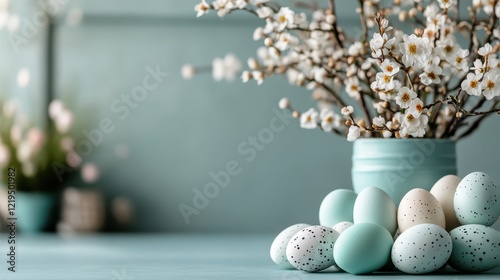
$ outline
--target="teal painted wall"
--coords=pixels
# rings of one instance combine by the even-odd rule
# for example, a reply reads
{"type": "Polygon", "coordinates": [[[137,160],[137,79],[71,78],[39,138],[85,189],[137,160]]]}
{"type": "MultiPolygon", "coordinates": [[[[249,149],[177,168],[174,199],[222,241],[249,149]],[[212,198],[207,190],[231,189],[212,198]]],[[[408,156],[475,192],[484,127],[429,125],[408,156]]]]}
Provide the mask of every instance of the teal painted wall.
{"type": "MultiPolygon", "coordinates": [[[[99,184],[106,196],[126,195],[132,199],[138,209],[135,231],[273,232],[297,222],[317,223],[318,207],[323,197],[333,189],[350,187],[351,144],[344,139],[317,131],[304,131],[293,121],[284,125],[252,160],[237,150],[241,144],[248,153],[250,138],[269,128],[279,99],[287,95],[298,109],[305,110],[314,105],[307,90],[290,86],[280,77],[267,81],[263,85],[214,82],[209,75],[197,77],[190,81],[183,80],[179,73],[183,63],[210,64],[213,57],[222,56],[229,51],[243,58],[253,56],[259,42],[252,42],[251,33],[259,23],[248,17],[220,19],[213,17],[196,18],[192,8],[197,1],[152,0],[142,1],[117,1],[68,1],[64,11],[77,7],[84,11],[84,20],[80,26],[65,25],[62,14],[57,33],[57,95],[78,94],[78,108],[96,108],[82,112],[93,120],[110,119],[116,127],[88,156],[103,167],[103,177],[99,184]],[[187,225],[179,210],[179,204],[193,205],[194,194],[214,180],[208,174],[226,169],[229,162],[237,162],[241,172],[231,177],[229,185],[208,201],[208,205],[190,218],[187,225]],[[127,117],[123,115],[122,95],[130,94],[134,87],[143,83],[143,78],[148,74],[147,67],[157,68],[169,74],[134,108],[130,108],[127,117]],[[118,143],[130,146],[130,155],[126,160],[116,161],[113,150],[118,143]]],[[[43,31],[23,49],[16,55],[3,38],[1,44],[2,56],[8,63],[0,67],[4,84],[12,93],[34,104],[42,104],[43,67],[43,31]],[[16,68],[24,66],[34,69],[33,78],[29,88],[19,91],[10,85],[16,68]]],[[[489,173],[499,182],[497,145],[499,118],[493,117],[483,125],[480,132],[458,144],[460,176],[479,169],[489,173]]],[[[350,10],[353,1],[342,1],[342,10],[350,10]]],[[[343,12],[340,21],[351,22],[352,16],[343,12]]],[[[29,15],[34,11],[23,6],[23,11],[29,15]]],[[[95,129],[98,125],[86,125],[85,130],[95,129]]]]}

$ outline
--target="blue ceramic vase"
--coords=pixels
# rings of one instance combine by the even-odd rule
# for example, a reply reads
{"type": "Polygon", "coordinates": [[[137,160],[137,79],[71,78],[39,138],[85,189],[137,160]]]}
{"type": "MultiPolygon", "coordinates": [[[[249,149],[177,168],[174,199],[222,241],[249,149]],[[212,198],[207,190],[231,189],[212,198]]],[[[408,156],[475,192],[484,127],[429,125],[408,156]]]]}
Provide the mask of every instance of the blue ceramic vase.
{"type": "Polygon", "coordinates": [[[359,139],[354,142],[353,153],[352,177],[354,192],[359,193],[363,188],[371,186],[380,188],[390,195],[397,205],[408,191],[414,188],[421,188],[430,190],[434,183],[445,175],[457,173],[456,160],[456,153],[455,142],[450,140],[432,139],[390,139],[370,138],[368,139],[359,139]]]}
{"type": "Polygon", "coordinates": [[[56,211],[58,198],[57,194],[49,192],[30,192],[16,191],[16,214],[18,227],[21,233],[37,233],[43,231],[54,222],[54,218],[56,211]]]}

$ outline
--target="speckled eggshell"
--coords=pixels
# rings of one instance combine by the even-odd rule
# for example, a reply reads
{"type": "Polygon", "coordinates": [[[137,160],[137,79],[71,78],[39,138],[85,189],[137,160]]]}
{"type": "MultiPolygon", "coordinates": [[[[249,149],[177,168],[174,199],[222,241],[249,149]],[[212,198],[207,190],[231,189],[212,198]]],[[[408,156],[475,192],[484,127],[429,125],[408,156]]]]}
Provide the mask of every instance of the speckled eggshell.
{"type": "Polygon", "coordinates": [[[354,223],[345,221],[343,222],[338,223],[332,227],[332,228],[340,234],[345,231],[345,230],[353,225],[353,224],[354,223]]]}
{"type": "Polygon", "coordinates": [[[402,233],[407,229],[415,225],[428,223],[437,225],[443,228],[446,228],[445,216],[440,204],[436,198],[427,190],[419,188],[416,188],[409,191],[402,199],[398,208],[397,219],[399,228],[402,233]]]}
{"type": "Polygon", "coordinates": [[[352,274],[365,274],[373,272],[380,269],[385,266],[390,259],[391,248],[393,243],[392,236],[386,228],[374,223],[362,223],[355,224],[344,231],[337,240],[334,247],[334,257],[338,266],[345,271],[352,274]]]}
{"type": "Polygon", "coordinates": [[[305,228],[311,226],[308,224],[295,224],[288,227],[278,234],[272,243],[270,250],[270,255],[273,262],[284,268],[293,268],[293,266],[288,262],[286,254],[286,248],[289,242],[293,235],[294,235],[299,231],[305,228]]]}
{"type": "Polygon", "coordinates": [[[301,230],[294,235],[289,242],[286,249],[287,258],[290,264],[297,269],[308,272],[313,272],[325,269],[335,264],[335,261],[333,257],[333,251],[334,245],[339,235],[336,231],[329,227],[323,226],[311,226],[301,230]]]}
{"type": "Polygon", "coordinates": [[[319,211],[319,219],[320,225],[331,227],[340,222],[345,221],[353,222],[353,207],[357,196],[356,193],[351,190],[345,189],[336,189],[328,194],[323,200],[320,206],[319,211]]]}
{"type": "Polygon", "coordinates": [[[449,265],[455,269],[463,272],[474,273],[487,271],[495,268],[500,267],[500,232],[490,227],[482,225],[464,225],[456,228],[450,232],[453,244],[452,254],[448,262],[449,265]]]}
{"type": "Polygon", "coordinates": [[[445,229],[433,224],[419,224],[408,229],[399,236],[392,247],[391,256],[392,261],[396,268],[408,274],[423,274],[432,272],[437,270],[444,266],[450,257],[452,249],[452,241],[450,235],[445,229]]]}
{"type": "Polygon", "coordinates": [[[373,187],[367,187],[362,190],[359,193],[354,204],[353,215],[354,224],[363,223],[375,223],[384,227],[389,231],[391,235],[395,234],[398,227],[397,224],[397,208],[394,202],[388,194],[379,188],[373,187]]]}
{"type": "Polygon", "coordinates": [[[437,199],[441,206],[443,210],[445,216],[446,224],[446,230],[449,231],[461,225],[459,221],[456,216],[454,208],[454,197],[457,187],[462,179],[455,175],[446,175],[437,181],[433,186],[429,192],[437,199]]]}
{"type": "Polygon", "coordinates": [[[458,186],[454,196],[454,207],[457,217],[461,224],[480,224],[490,226],[494,224],[500,215],[500,188],[496,186],[490,176],[482,172],[473,172],[464,177],[458,186]]]}

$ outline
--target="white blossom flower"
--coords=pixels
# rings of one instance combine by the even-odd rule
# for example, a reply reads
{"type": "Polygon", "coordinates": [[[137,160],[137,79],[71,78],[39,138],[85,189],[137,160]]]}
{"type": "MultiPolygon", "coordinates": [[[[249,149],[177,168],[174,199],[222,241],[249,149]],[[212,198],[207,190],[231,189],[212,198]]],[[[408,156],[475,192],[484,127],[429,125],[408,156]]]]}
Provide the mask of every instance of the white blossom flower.
{"type": "Polygon", "coordinates": [[[426,132],[425,129],[427,125],[428,121],[428,116],[425,114],[421,114],[419,117],[419,124],[413,132],[412,130],[411,136],[419,138],[424,136],[426,132]]]}
{"type": "Polygon", "coordinates": [[[360,128],[358,126],[352,125],[349,128],[349,133],[348,131],[347,139],[349,142],[353,142],[358,138],[360,137],[360,128]]]}
{"type": "Polygon", "coordinates": [[[419,98],[415,98],[411,101],[410,106],[409,106],[407,111],[412,113],[414,116],[419,117],[424,111],[424,106],[422,100],[419,98]]]}
{"type": "Polygon", "coordinates": [[[393,77],[385,74],[386,73],[380,72],[376,74],[376,78],[377,86],[378,89],[387,91],[391,90],[395,88],[395,85],[393,77]]]}
{"type": "Polygon", "coordinates": [[[348,78],[345,83],[346,89],[347,94],[352,98],[358,100],[360,99],[360,94],[361,88],[359,84],[359,81],[357,77],[350,77],[352,78],[348,78]]]}
{"type": "Polygon", "coordinates": [[[254,32],[253,35],[253,40],[255,41],[259,40],[263,38],[265,34],[263,28],[261,27],[257,27],[254,32]]]}
{"type": "Polygon", "coordinates": [[[280,31],[284,30],[286,27],[293,26],[294,24],[295,14],[290,8],[286,7],[281,7],[277,14],[274,17],[278,25],[277,29],[280,31]]]}
{"type": "Polygon", "coordinates": [[[326,132],[330,132],[335,128],[340,126],[341,124],[341,118],[330,109],[323,109],[320,114],[321,124],[321,128],[326,132]]]}
{"type": "Polygon", "coordinates": [[[373,118],[373,121],[372,121],[375,126],[380,127],[384,127],[386,122],[385,121],[384,117],[383,117],[379,115],[379,116],[373,118]]]}
{"type": "Polygon", "coordinates": [[[399,49],[397,44],[396,43],[396,38],[392,38],[388,40],[387,41],[384,45],[383,52],[384,55],[397,54],[399,54],[399,49]]]}
{"type": "Polygon", "coordinates": [[[197,13],[197,17],[199,17],[209,12],[210,8],[210,5],[205,2],[207,1],[203,0],[199,3],[200,4],[195,5],[194,9],[197,13]]]}
{"type": "Polygon", "coordinates": [[[484,95],[486,99],[490,100],[497,96],[500,96],[500,76],[498,71],[490,71],[484,75],[481,85],[482,88],[484,88],[483,95],[484,95]]]}
{"type": "Polygon", "coordinates": [[[323,68],[315,67],[313,70],[314,80],[318,82],[319,83],[325,83],[326,78],[327,76],[327,72],[325,68],[323,68]]]}
{"type": "Polygon", "coordinates": [[[425,85],[429,85],[433,83],[436,84],[442,83],[441,82],[440,76],[442,72],[442,70],[439,66],[435,65],[428,65],[430,64],[426,65],[424,69],[424,73],[420,74],[419,76],[421,80],[421,82],[425,85]]]}
{"type": "Polygon", "coordinates": [[[407,129],[408,127],[409,132],[415,131],[418,127],[420,123],[419,117],[421,116],[417,115],[416,115],[412,112],[408,112],[404,114],[403,123],[404,124],[407,129]]]}
{"type": "Polygon", "coordinates": [[[449,38],[447,39],[437,41],[436,48],[436,52],[439,56],[441,58],[446,60],[450,62],[454,60],[456,52],[459,50],[459,45],[451,39],[449,38]]]}
{"type": "Polygon", "coordinates": [[[383,61],[380,67],[384,74],[388,76],[392,76],[398,73],[400,68],[399,67],[397,63],[389,61],[388,59],[387,59],[383,61]]]}
{"type": "Polygon", "coordinates": [[[249,80],[253,78],[252,74],[248,71],[247,72],[246,70],[242,72],[241,77],[243,83],[247,83],[249,80]]]}
{"type": "Polygon", "coordinates": [[[263,83],[264,79],[264,73],[261,71],[252,71],[252,74],[251,74],[253,78],[257,83],[259,85],[261,85],[263,83]]]}
{"type": "Polygon", "coordinates": [[[493,5],[494,3],[494,1],[488,0],[481,0],[480,3],[483,7],[484,12],[489,15],[491,15],[493,13],[494,9],[493,5]]]}
{"type": "Polygon", "coordinates": [[[212,64],[212,73],[214,80],[218,81],[225,80],[230,81],[234,80],[237,74],[241,68],[241,63],[238,59],[234,54],[229,53],[223,58],[215,58],[212,64]]]}
{"type": "Polygon", "coordinates": [[[273,16],[274,14],[273,10],[269,7],[265,6],[261,6],[256,9],[256,12],[259,18],[269,18],[273,16]]]}
{"type": "Polygon", "coordinates": [[[457,69],[460,70],[467,70],[468,68],[468,63],[466,58],[468,57],[469,53],[470,52],[466,49],[459,49],[452,58],[448,62],[457,69]]]}
{"type": "Polygon", "coordinates": [[[282,109],[289,109],[291,107],[291,103],[289,99],[287,98],[282,98],[279,102],[279,108],[282,109]]]}
{"type": "Polygon", "coordinates": [[[348,54],[351,56],[356,56],[360,54],[362,52],[363,48],[363,44],[361,42],[357,41],[355,43],[351,45],[348,49],[348,54]]]}
{"type": "Polygon", "coordinates": [[[479,47],[478,54],[482,56],[486,56],[490,54],[491,52],[492,54],[492,48],[491,44],[487,43],[482,47],[480,49],[479,47]]]}
{"type": "Polygon", "coordinates": [[[280,34],[278,40],[275,45],[277,49],[281,50],[282,51],[286,50],[290,46],[294,46],[298,43],[298,39],[289,33],[284,32],[280,34]]]}
{"type": "Polygon", "coordinates": [[[345,106],[347,107],[343,107],[341,110],[342,115],[347,116],[351,115],[352,114],[354,110],[352,106],[345,106]]]}
{"type": "Polygon", "coordinates": [[[196,73],[196,71],[195,67],[189,64],[185,64],[182,68],[181,70],[181,74],[184,79],[188,80],[192,78],[196,73]]]}
{"type": "Polygon", "coordinates": [[[481,59],[476,59],[473,63],[473,67],[470,68],[470,70],[474,70],[475,72],[475,74],[482,73],[483,73],[484,69],[483,68],[483,61],[482,63],[481,59]]]}
{"type": "Polygon", "coordinates": [[[216,0],[212,3],[214,10],[218,11],[217,12],[217,14],[219,17],[223,17],[229,13],[234,9],[236,8],[235,4],[230,0],[216,0]]]}
{"type": "Polygon", "coordinates": [[[413,34],[409,36],[405,34],[403,37],[404,43],[399,44],[402,55],[402,60],[403,64],[407,67],[413,66],[417,69],[423,68],[428,62],[431,56],[431,50],[428,38],[420,38],[413,34]]]}
{"type": "Polygon", "coordinates": [[[439,6],[443,9],[447,9],[451,7],[452,6],[457,4],[457,0],[438,0],[439,6]]]}
{"type": "Polygon", "coordinates": [[[309,110],[303,113],[300,117],[300,124],[301,128],[308,129],[312,129],[317,128],[318,123],[319,119],[318,117],[318,113],[315,109],[311,108],[309,110]]]}
{"type": "Polygon", "coordinates": [[[404,109],[410,107],[412,100],[416,98],[417,94],[412,90],[407,87],[401,87],[395,99],[397,105],[404,109]]]}
{"type": "Polygon", "coordinates": [[[387,36],[385,33],[382,35],[379,33],[374,33],[372,38],[369,43],[370,43],[370,47],[372,51],[372,56],[373,58],[377,58],[381,56],[382,54],[382,49],[384,45],[387,40],[387,36]]]}
{"type": "Polygon", "coordinates": [[[483,75],[482,73],[474,74],[475,73],[471,73],[467,74],[466,78],[461,84],[461,89],[465,91],[470,95],[480,96],[482,89],[482,85],[480,81],[483,75]]]}

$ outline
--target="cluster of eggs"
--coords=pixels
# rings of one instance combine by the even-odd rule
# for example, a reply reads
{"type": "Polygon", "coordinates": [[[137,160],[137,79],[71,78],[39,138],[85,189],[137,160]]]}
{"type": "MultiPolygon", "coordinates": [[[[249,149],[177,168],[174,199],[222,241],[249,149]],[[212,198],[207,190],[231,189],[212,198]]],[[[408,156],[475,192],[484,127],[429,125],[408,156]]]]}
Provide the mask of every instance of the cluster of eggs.
{"type": "Polygon", "coordinates": [[[311,272],[319,271],[334,266],[352,274],[366,274],[392,265],[399,270],[411,274],[421,274],[433,272],[443,267],[447,264],[457,270],[470,273],[487,271],[500,266],[500,232],[490,227],[500,216],[500,188],[496,186],[490,176],[481,172],[474,172],[461,179],[454,175],[447,175],[436,182],[430,191],[418,188],[410,190],[397,206],[386,192],[374,187],[365,188],[358,194],[346,189],[337,189],[327,195],[321,203],[319,214],[320,225],[296,224],[285,229],[273,241],[270,252],[272,260],[280,266],[311,272]]]}

